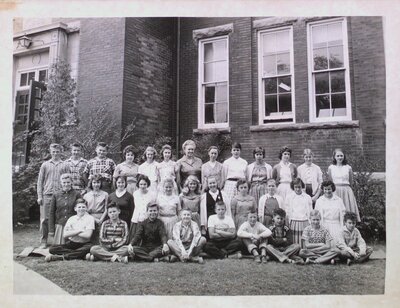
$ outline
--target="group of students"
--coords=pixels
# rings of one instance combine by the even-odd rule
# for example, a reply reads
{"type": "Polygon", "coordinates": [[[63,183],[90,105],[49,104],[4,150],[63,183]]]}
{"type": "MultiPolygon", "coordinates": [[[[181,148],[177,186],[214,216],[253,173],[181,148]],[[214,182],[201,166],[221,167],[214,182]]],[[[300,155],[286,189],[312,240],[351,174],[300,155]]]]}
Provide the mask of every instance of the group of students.
{"type": "Polygon", "coordinates": [[[292,150],[284,146],[279,153],[280,163],[272,167],[264,161],[266,151],[258,147],[253,151],[255,162],[249,164],[240,157],[241,145],[237,143],[232,144],[232,156],[222,164],[217,161],[218,148],[212,145],[208,151],[210,159],[205,165],[194,155],[196,144],[191,140],[186,140],[182,147],[184,156],[176,162],[171,160],[172,150],[168,144],[161,149],[163,161],[158,163],[155,159],[157,153],[154,148],[148,147],[144,154],[146,161],[140,166],[134,163],[134,146],[127,146],[123,152],[125,161],[118,165],[107,157],[107,144],[98,142],[95,158],[87,161],[81,157],[81,148],[78,143],[71,146],[71,158],[61,162],[61,146],[53,143],[50,147],[51,159],[42,164],[38,180],[38,202],[41,206],[41,248],[47,247],[48,234],[54,235],[53,244],[45,261],[85,258],[92,261],[99,260],[117,261],[126,263],[130,260],[159,261],[190,261],[204,263],[202,256],[221,259],[226,257],[241,258],[243,253],[249,253],[257,263],[265,263],[270,259],[292,263],[332,263],[343,258],[348,263],[365,261],[373,251],[366,245],[355,225],[360,219],[357,204],[351,187],[352,171],[342,150],[336,149],[333,154],[333,163],[328,169],[329,180],[323,181],[321,169],[313,163],[313,153],[308,149],[303,150],[305,163],[297,168],[290,160],[292,150]]]}

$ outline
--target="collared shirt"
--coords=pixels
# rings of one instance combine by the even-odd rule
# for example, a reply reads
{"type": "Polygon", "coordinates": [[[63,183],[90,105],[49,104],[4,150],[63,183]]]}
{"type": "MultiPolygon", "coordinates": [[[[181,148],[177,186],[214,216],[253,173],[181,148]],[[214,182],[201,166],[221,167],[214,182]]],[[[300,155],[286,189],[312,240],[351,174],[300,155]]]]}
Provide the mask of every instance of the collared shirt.
{"type": "Polygon", "coordinates": [[[121,175],[126,176],[127,178],[127,183],[129,184],[136,183],[136,179],[138,172],[139,167],[136,163],[130,164],[126,162],[121,162],[123,163],[118,164],[115,169],[113,175],[114,179],[121,175]]]}
{"type": "Polygon", "coordinates": [[[326,228],[322,226],[321,225],[319,229],[313,229],[311,225],[309,225],[303,230],[302,239],[307,240],[311,243],[321,243],[326,244],[332,241],[332,237],[329,232],[326,228]]]}
{"type": "Polygon", "coordinates": [[[183,186],[186,180],[189,175],[195,175],[200,181],[201,179],[201,173],[202,161],[201,159],[197,157],[193,157],[192,162],[189,162],[189,157],[188,159],[186,155],[177,161],[177,174],[179,174],[180,178],[180,186],[184,187],[183,186]]]}
{"type": "Polygon", "coordinates": [[[64,226],[66,222],[69,218],[75,214],[74,208],[76,203],[77,199],[82,198],[79,192],[72,189],[67,192],[62,191],[55,193],[52,197],[50,210],[49,217],[49,232],[54,232],[55,224],[59,224],[64,226]]]}
{"type": "Polygon", "coordinates": [[[283,199],[282,197],[276,194],[272,196],[271,195],[267,193],[260,198],[258,206],[258,216],[264,219],[264,215],[267,215],[272,216],[273,212],[273,209],[276,209],[275,204],[274,206],[275,201],[277,202],[279,208],[283,208],[284,204],[283,199]],[[276,200],[270,200],[268,200],[272,198],[276,200]],[[271,211],[272,208],[272,213],[271,211]]]}
{"type": "Polygon", "coordinates": [[[144,163],[140,165],[138,169],[138,173],[141,174],[146,175],[149,179],[155,190],[156,186],[157,188],[158,175],[157,170],[158,162],[154,161],[152,163],[148,163],[146,160],[144,163]]]}
{"type": "MultiPolygon", "coordinates": [[[[95,229],[95,225],[94,218],[90,215],[86,213],[81,217],[75,215],[69,218],[65,225],[65,231],[82,230],[86,231],[87,230],[93,230],[95,229]]],[[[76,235],[68,238],[73,242],[80,243],[85,243],[90,242],[90,239],[85,239],[79,236],[80,235],[76,235]]]]}
{"type": "Polygon", "coordinates": [[[54,162],[53,160],[48,160],[43,163],[40,168],[37,184],[37,189],[38,199],[43,199],[43,195],[51,195],[61,190],[60,178],[62,174],[70,172],[70,168],[65,162],[61,161],[54,162]]]}
{"type": "Polygon", "coordinates": [[[69,165],[71,176],[72,174],[73,186],[71,186],[75,189],[80,190],[84,189],[85,185],[84,181],[82,176],[87,164],[88,163],[86,159],[82,158],[81,157],[78,161],[74,161],[71,157],[64,162],[69,165]]]}
{"type": "Polygon", "coordinates": [[[226,180],[231,178],[238,179],[246,179],[247,165],[248,165],[247,161],[241,158],[242,157],[236,158],[233,157],[233,156],[228,159],[224,161],[223,166],[224,179],[226,180]]]}
{"type": "Polygon", "coordinates": [[[288,226],[287,226],[283,224],[279,226],[274,224],[267,227],[271,230],[271,235],[268,239],[268,243],[276,247],[286,247],[292,244],[292,235],[291,231],[288,226]]]}
{"type": "Polygon", "coordinates": [[[289,221],[292,220],[308,221],[310,212],[312,211],[312,200],[310,196],[303,192],[300,195],[294,192],[291,193],[286,196],[286,204],[287,214],[289,221]]]}
{"type": "Polygon", "coordinates": [[[185,250],[184,244],[185,245],[193,245],[197,244],[201,236],[201,234],[198,226],[196,222],[192,221],[191,221],[189,225],[184,225],[181,220],[174,225],[173,230],[173,239],[177,244],[179,248],[185,250]]]}
{"type": "Polygon", "coordinates": [[[142,242],[141,246],[150,247],[158,247],[162,245],[167,243],[167,238],[164,223],[158,218],[154,220],[147,219],[142,222],[138,224],[135,234],[131,242],[132,246],[138,245],[142,242]]]}
{"type": "Polygon", "coordinates": [[[310,166],[304,163],[304,164],[300,165],[297,170],[298,172],[298,177],[306,184],[311,184],[312,188],[312,192],[314,196],[323,180],[323,175],[321,170],[320,167],[312,163],[311,164],[310,166]]]}
{"type": "Polygon", "coordinates": [[[343,217],[346,209],[343,202],[341,198],[334,194],[329,200],[323,195],[316,200],[315,209],[321,213],[321,224],[324,224],[325,222],[334,221],[339,223],[343,226],[343,217]]]}
{"type": "Polygon", "coordinates": [[[104,212],[106,208],[108,197],[108,193],[104,191],[100,190],[98,192],[92,191],[90,191],[83,196],[83,198],[87,203],[87,212],[98,219],[101,217],[104,212]]]}
{"type": "Polygon", "coordinates": [[[100,174],[101,176],[109,181],[111,181],[112,177],[113,174],[116,166],[114,161],[112,159],[108,158],[101,159],[97,157],[95,157],[88,162],[83,173],[87,174],[90,176],[92,176],[96,174],[100,174]]]}
{"type": "Polygon", "coordinates": [[[147,217],[147,208],[146,208],[148,203],[156,200],[156,196],[153,192],[148,190],[146,194],[143,194],[141,190],[139,189],[140,190],[136,190],[133,194],[134,205],[134,209],[133,214],[131,220],[134,223],[138,223],[144,221],[147,217]]]}
{"type": "Polygon", "coordinates": [[[218,187],[222,187],[222,171],[223,167],[221,163],[217,161],[213,164],[209,161],[205,163],[201,166],[202,182],[203,191],[205,191],[208,186],[207,181],[208,177],[212,176],[216,177],[218,187]]]}
{"type": "Polygon", "coordinates": [[[119,219],[114,225],[110,219],[103,222],[100,231],[100,236],[99,240],[101,245],[107,248],[117,248],[127,243],[128,237],[128,226],[126,222],[120,219],[119,219]],[[115,243],[115,239],[119,239],[120,237],[121,241],[115,243]]]}
{"type": "Polygon", "coordinates": [[[346,226],[343,226],[342,236],[340,240],[338,241],[337,246],[340,249],[346,249],[347,246],[353,250],[359,250],[360,255],[365,255],[366,253],[366,244],[360,233],[358,229],[356,228],[351,232],[348,230],[346,226]]]}

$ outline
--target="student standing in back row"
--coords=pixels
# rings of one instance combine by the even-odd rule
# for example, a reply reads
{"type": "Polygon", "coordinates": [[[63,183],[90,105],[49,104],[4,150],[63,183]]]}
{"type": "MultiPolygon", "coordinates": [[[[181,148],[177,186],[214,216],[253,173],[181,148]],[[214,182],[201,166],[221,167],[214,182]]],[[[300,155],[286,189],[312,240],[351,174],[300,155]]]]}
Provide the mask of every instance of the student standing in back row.
{"type": "Polygon", "coordinates": [[[40,241],[40,248],[47,248],[48,228],[48,221],[51,203],[53,194],[61,190],[61,185],[60,180],[61,174],[70,172],[69,166],[61,160],[61,155],[62,147],[58,144],[50,144],[50,151],[51,159],[43,163],[40,168],[37,184],[37,191],[38,199],[37,201],[40,207],[40,234],[41,232],[40,241]]]}
{"type": "Polygon", "coordinates": [[[71,146],[71,157],[64,162],[69,166],[72,179],[72,188],[82,194],[86,193],[86,187],[85,182],[83,177],[83,173],[85,169],[87,164],[87,160],[82,157],[82,145],[78,143],[73,143],[71,146]]]}

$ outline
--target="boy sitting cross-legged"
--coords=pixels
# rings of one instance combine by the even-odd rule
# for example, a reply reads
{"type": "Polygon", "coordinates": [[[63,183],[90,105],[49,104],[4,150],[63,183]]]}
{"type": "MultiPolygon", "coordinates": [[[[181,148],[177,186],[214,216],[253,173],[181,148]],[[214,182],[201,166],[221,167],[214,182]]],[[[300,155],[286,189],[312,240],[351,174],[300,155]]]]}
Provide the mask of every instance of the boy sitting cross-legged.
{"type": "Polygon", "coordinates": [[[137,259],[150,262],[152,261],[157,262],[161,259],[163,261],[169,261],[169,248],[167,244],[167,238],[164,223],[158,218],[159,207],[157,203],[153,202],[149,202],[146,207],[147,209],[147,214],[148,218],[138,224],[136,228],[135,234],[131,242],[128,246],[128,251],[132,259],[137,259]]]}
{"type": "Polygon", "coordinates": [[[270,257],[277,260],[282,263],[285,262],[291,263],[295,263],[304,264],[303,259],[296,255],[300,252],[300,245],[292,242],[292,236],[291,231],[288,226],[285,225],[286,212],[282,209],[279,208],[274,210],[273,215],[273,224],[268,228],[272,231],[272,236],[268,238],[268,244],[266,247],[267,252],[270,257]]]}
{"type": "Polygon", "coordinates": [[[94,261],[96,259],[113,262],[117,261],[125,263],[128,263],[128,250],[127,241],[129,233],[127,223],[119,218],[120,210],[118,206],[114,201],[107,205],[107,212],[109,219],[102,223],[100,231],[100,245],[93,246],[90,251],[86,256],[86,260],[94,261]]]}
{"type": "Polygon", "coordinates": [[[205,237],[202,237],[197,223],[191,219],[192,213],[190,209],[182,209],[180,215],[182,220],[176,223],[173,228],[173,239],[168,240],[168,245],[171,250],[173,254],[170,258],[171,263],[172,262],[176,261],[176,257],[178,257],[180,261],[184,262],[188,261],[197,262],[201,264],[203,263],[203,258],[198,256],[200,252],[206,241],[205,237]]]}
{"type": "Polygon", "coordinates": [[[248,214],[248,220],[241,225],[237,233],[238,238],[242,239],[249,252],[254,256],[254,261],[258,263],[266,262],[266,254],[267,238],[271,235],[271,231],[261,223],[257,221],[257,214],[254,210],[248,214]],[[260,251],[261,253],[261,259],[260,256],[260,251]]]}
{"type": "Polygon", "coordinates": [[[241,240],[236,237],[236,231],[234,222],[231,216],[225,216],[226,208],[226,204],[222,201],[218,201],[215,209],[217,214],[211,215],[208,220],[208,228],[209,236],[210,240],[205,244],[203,249],[206,253],[212,257],[219,259],[224,259],[230,254],[237,252],[237,254],[231,256],[232,258],[236,258],[240,259],[242,257],[240,251],[243,245],[241,240]]]}
{"type": "Polygon", "coordinates": [[[60,260],[83,259],[88,252],[89,252],[92,245],[90,241],[95,225],[93,217],[87,213],[87,205],[83,199],[78,199],[75,208],[77,215],[70,217],[66,223],[63,231],[63,235],[67,242],[62,245],[51,246],[49,249],[50,254],[44,258],[47,262],[60,260]]]}
{"type": "Polygon", "coordinates": [[[344,221],[345,225],[343,226],[342,237],[337,244],[337,246],[340,250],[339,258],[348,260],[346,261],[349,266],[352,262],[356,263],[360,263],[368,260],[373,251],[371,247],[366,246],[366,244],[359,231],[355,226],[357,221],[357,214],[350,212],[346,212],[344,216],[344,221]]]}

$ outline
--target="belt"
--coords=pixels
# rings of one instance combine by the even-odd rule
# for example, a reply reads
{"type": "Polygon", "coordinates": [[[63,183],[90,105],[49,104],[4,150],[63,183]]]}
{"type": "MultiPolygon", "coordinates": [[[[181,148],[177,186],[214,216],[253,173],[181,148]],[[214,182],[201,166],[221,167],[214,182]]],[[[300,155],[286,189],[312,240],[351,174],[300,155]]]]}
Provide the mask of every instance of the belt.
{"type": "Polygon", "coordinates": [[[335,182],[335,186],[351,186],[348,184],[344,184],[346,183],[340,184],[336,184],[335,182]]]}
{"type": "Polygon", "coordinates": [[[229,178],[226,180],[231,181],[237,181],[240,179],[238,178],[229,178]]]}

